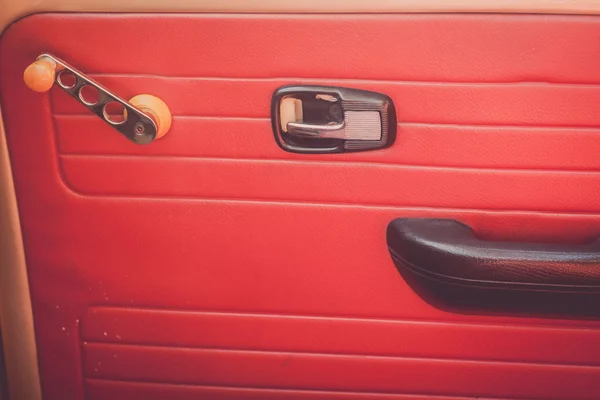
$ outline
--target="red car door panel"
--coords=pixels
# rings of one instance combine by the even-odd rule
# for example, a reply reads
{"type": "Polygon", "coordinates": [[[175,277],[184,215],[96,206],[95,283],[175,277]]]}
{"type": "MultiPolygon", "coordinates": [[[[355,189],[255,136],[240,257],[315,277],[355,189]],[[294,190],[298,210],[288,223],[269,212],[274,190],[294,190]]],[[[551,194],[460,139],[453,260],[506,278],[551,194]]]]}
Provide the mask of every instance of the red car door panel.
{"type": "Polygon", "coordinates": [[[600,326],[597,320],[457,314],[435,308],[416,295],[397,272],[386,248],[386,224],[398,217],[454,218],[472,226],[480,238],[583,244],[600,236],[600,116],[597,105],[600,100],[600,17],[509,15],[399,15],[40,14],[25,18],[7,29],[0,42],[1,99],[24,237],[43,390],[46,399],[271,398],[308,399],[532,398],[572,399],[600,397],[600,326]],[[287,153],[276,145],[270,122],[271,95],[278,87],[290,84],[318,84],[367,89],[390,95],[398,110],[397,142],[389,149],[351,154],[311,155],[287,153]],[[22,70],[42,52],[54,53],[126,98],[148,92],[164,99],[173,112],[173,125],[166,137],[143,147],[129,142],[56,87],[48,94],[35,94],[22,84],[22,70]]]}

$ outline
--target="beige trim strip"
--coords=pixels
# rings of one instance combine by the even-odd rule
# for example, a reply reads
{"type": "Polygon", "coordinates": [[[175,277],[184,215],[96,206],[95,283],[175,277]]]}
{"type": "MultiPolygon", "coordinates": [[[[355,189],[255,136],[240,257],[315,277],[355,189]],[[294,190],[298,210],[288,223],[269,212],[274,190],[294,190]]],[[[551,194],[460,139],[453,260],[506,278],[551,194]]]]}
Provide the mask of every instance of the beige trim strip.
{"type": "Polygon", "coordinates": [[[2,121],[0,118],[0,324],[3,338],[6,369],[10,399],[17,399],[36,400],[41,399],[41,392],[32,313],[20,224],[9,156],[2,121]]]}
{"type": "Polygon", "coordinates": [[[0,0],[0,32],[17,19],[33,13],[46,12],[201,12],[296,13],[415,13],[433,12],[448,13],[452,12],[515,13],[576,14],[600,14],[600,0],[594,0],[253,0],[120,0],[0,0]]]}

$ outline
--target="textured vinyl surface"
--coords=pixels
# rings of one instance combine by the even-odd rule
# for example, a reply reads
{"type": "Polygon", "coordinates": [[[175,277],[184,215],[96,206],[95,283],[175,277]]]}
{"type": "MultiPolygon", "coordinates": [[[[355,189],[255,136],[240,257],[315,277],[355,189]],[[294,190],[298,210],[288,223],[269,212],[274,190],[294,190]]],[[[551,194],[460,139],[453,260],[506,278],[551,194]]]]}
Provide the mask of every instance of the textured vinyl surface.
{"type": "MultiPolygon", "coordinates": [[[[161,311],[157,310],[116,308],[93,308],[86,311],[82,327],[85,375],[93,393],[101,393],[118,384],[113,381],[125,379],[144,387],[144,382],[175,383],[179,385],[222,386],[234,380],[244,386],[283,389],[293,387],[309,390],[318,387],[339,396],[363,392],[365,396],[375,393],[417,393],[422,391],[419,377],[430,373],[446,377],[428,389],[428,395],[436,397],[449,392],[469,397],[474,395],[517,395],[522,398],[563,398],[571,395],[573,386],[563,385],[567,379],[584,392],[596,390],[598,354],[595,348],[596,335],[568,328],[483,324],[458,325],[431,321],[316,317],[281,315],[161,311]],[[537,345],[539,341],[562,348],[554,354],[537,345]],[[433,348],[438,349],[436,358],[423,358],[433,348]],[[565,334],[572,335],[574,340],[566,344],[561,341],[565,334]],[[545,381],[546,387],[530,386],[532,382],[545,381]],[[472,382],[473,373],[482,378],[479,382],[472,382]],[[569,361],[570,367],[555,365],[569,361]],[[142,362],[147,368],[134,368],[142,362]],[[249,375],[248,369],[259,369],[249,375]],[[545,365],[535,365],[543,360],[545,365]]],[[[171,394],[183,393],[182,386],[174,386],[171,394]]]]}
{"type": "Polygon", "coordinates": [[[22,223],[45,399],[181,398],[414,399],[500,398],[583,399],[600,397],[599,321],[454,314],[436,309],[419,298],[399,276],[386,249],[385,228],[397,217],[453,218],[466,223],[481,237],[508,240],[584,243],[600,234],[600,68],[600,17],[488,15],[191,15],[49,14],[27,17],[8,29],[0,41],[0,92],[22,223]],[[398,127],[396,145],[382,151],[324,156],[284,153],[275,143],[269,121],[270,96],[278,86],[303,82],[370,89],[390,95],[397,107],[398,127]],[[44,96],[28,91],[21,81],[22,70],[41,52],[54,53],[126,98],[148,92],[164,99],[174,114],[172,130],[163,140],[141,147],[128,142],[56,88],[44,96]]]}

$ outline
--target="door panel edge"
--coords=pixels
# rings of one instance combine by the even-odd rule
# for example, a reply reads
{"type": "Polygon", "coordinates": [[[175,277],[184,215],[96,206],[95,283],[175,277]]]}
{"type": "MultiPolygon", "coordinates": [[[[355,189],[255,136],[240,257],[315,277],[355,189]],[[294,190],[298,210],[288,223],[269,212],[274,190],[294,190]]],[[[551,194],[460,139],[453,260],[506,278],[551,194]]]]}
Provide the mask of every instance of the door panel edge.
{"type": "Polygon", "coordinates": [[[34,400],[41,399],[41,391],[31,303],[20,223],[8,150],[2,120],[0,119],[0,281],[0,323],[2,331],[9,394],[11,399],[29,399],[34,400]]]}
{"type": "Polygon", "coordinates": [[[543,0],[532,2],[524,2],[520,0],[508,0],[500,2],[493,0],[377,0],[366,2],[359,0],[304,0],[300,2],[292,0],[261,0],[250,2],[242,0],[199,0],[195,1],[185,0],[166,1],[162,0],[132,0],[125,2],[118,0],[4,0],[0,5],[0,33],[10,24],[18,19],[31,14],[46,12],[156,12],[223,13],[522,13],[595,15],[600,14],[600,3],[592,0],[568,0],[558,2],[554,0],[543,0]]]}

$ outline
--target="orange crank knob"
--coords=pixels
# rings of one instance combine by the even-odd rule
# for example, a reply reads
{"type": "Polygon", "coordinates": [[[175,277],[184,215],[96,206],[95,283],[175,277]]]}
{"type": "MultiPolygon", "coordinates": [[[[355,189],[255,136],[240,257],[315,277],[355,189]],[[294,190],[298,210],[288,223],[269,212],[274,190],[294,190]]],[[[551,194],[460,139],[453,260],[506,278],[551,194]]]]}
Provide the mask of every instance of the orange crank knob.
{"type": "Polygon", "coordinates": [[[170,110],[165,102],[159,98],[155,96],[147,94],[141,94],[135,96],[129,100],[129,103],[151,116],[157,126],[157,133],[155,139],[158,139],[164,136],[170,128],[172,120],[172,116],[170,110]]]}
{"type": "Polygon", "coordinates": [[[54,83],[56,71],[56,64],[52,59],[41,57],[26,68],[23,75],[25,84],[31,89],[36,92],[45,92],[51,89],[51,88],[54,83]]]}

